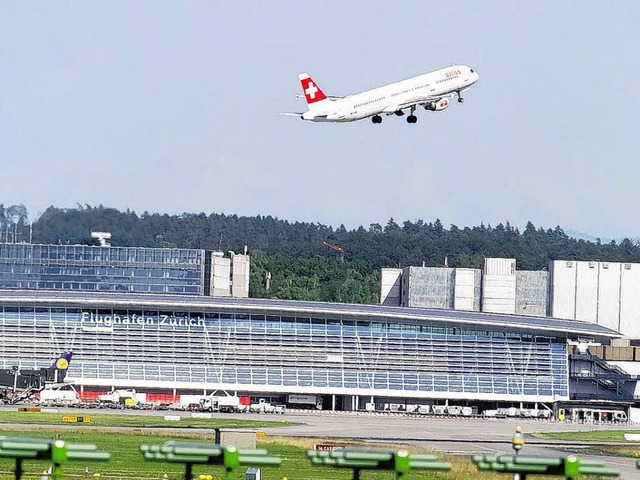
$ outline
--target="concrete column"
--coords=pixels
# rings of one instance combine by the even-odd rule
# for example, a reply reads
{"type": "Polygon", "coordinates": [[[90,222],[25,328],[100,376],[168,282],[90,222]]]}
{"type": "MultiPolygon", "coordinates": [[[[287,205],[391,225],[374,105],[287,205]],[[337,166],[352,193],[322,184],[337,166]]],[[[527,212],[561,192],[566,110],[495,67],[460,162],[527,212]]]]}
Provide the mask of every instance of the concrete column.
{"type": "Polygon", "coordinates": [[[336,397],[334,393],[332,396],[332,411],[335,411],[336,403],[336,397]]]}

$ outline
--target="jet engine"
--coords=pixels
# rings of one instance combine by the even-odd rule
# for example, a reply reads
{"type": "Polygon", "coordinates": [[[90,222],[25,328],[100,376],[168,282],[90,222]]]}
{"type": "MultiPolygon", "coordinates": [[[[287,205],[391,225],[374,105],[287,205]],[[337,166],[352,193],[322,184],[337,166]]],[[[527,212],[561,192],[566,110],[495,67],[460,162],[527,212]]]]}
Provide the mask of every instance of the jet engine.
{"type": "Polygon", "coordinates": [[[449,102],[450,103],[448,98],[442,98],[442,99],[425,104],[425,108],[426,110],[435,111],[440,111],[445,109],[449,106],[449,102]]]}

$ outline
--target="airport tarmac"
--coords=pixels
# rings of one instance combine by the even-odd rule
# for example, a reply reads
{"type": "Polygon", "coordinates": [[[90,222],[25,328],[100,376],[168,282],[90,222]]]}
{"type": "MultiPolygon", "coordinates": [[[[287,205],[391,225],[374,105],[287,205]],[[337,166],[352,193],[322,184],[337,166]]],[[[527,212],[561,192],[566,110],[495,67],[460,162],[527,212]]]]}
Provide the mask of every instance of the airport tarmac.
{"type": "MultiPolygon", "coordinates": [[[[516,427],[521,426],[526,442],[522,453],[529,455],[566,455],[574,452],[582,458],[604,463],[619,470],[623,479],[639,478],[640,472],[635,467],[636,459],[615,457],[591,453],[588,448],[597,444],[593,442],[572,442],[537,439],[530,435],[534,432],[609,430],[638,430],[640,427],[621,424],[610,424],[602,425],[563,423],[546,420],[518,419],[509,418],[499,419],[427,417],[390,414],[338,412],[290,412],[282,415],[248,414],[212,414],[216,418],[247,420],[284,420],[301,424],[289,426],[259,429],[269,436],[276,436],[325,439],[339,443],[340,439],[366,441],[376,443],[384,442],[408,444],[438,452],[454,455],[512,453],[511,440],[516,427]]],[[[60,413],[86,414],[101,413],[140,415],[175,415],[190,416],[190,412],[130,410],[111,410],[59,409],[60,413]]],[[[2,406],[0,410],[15,411],[15,407],[2,406]]],[[[208,430],[189,428],[189,432],[208,432],[208,430]]],[[[16,425],[16,429],[25,427],[16,425]]]]}
{"type": "Polygon", "coordinates": [[[304,415],[286,413],[287,420],[293,422],[304,422],[306,425],[262,429],[269,435],[323,438],[335,440],[342,439],[364,440],[374,442],[400,442],[452,455],[461,455],[513,453],[511,442],[516,426],[521,426],[526,442],[521,453],[529,455],[567,455],[573,452],[583,458],[598,462],[603,462],[621,472],[621,478],[627,479],[638,478],[640,473],[635,467],[635,459],[587,453],[590,446],[594,446],[595,442],[576,442],[569,444],[565,441],[544,440],[531,437],[531,433],[536,432],[607,430],[634,429],[639,428],[616,424],[598,425],[563,423],[545,420],[513,419],[448,418],[407,416],[388,416],[372,414],[316,414],[304,415]]]}

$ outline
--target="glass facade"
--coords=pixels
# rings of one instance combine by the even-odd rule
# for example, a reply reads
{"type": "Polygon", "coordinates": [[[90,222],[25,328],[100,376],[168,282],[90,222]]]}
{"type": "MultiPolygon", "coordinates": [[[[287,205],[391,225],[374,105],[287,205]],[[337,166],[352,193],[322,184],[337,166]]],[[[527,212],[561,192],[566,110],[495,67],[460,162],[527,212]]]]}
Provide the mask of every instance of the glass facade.
{"type": "Polygon", "coordinates": [[[157,305],[153,310],[100,308],[99,302],[90,308],[72,308],[0,299],[0,368],[9,368],[19,362],[25,369],[43,366],[63,350],[75,351],[69,377],[89,386],[93,378],[122,385],[185,388],[224,388],[232,390],[387,395],[404,395],[408,397],[549,401],[568,398],[568,365],[566,339],[563,333],[541,335],[508,328],[461,327],[459,322],[432,324],[412,318],[404,320],[362,315],[349,317],[308,311],[256,311],[244,306],[177,309],[167,302],[164,309],[157,305]]]}
{"type": "Polygon", "coordinates": [[[0,289],[107,291],[145,293],[159,293],[204,295],[204,251],[189,249],[163,249],[136,247],[105,247],[73,245],[0,244],[0,289]]]}

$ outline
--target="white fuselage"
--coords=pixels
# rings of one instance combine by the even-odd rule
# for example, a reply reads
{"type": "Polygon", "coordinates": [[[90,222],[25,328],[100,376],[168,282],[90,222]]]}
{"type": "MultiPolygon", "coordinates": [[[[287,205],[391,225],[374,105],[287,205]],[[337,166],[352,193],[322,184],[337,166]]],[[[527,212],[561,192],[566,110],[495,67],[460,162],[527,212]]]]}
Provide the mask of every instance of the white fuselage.
{"type": "Polygon", "coordinates": [[[400,110],[410,108],[415,109],[417,105],[421,105],[431,101],[465,91],[479,79],[478,73],[468,66],[460,65],[455,65],[421,75],[342,98],[329,100],[303,114],[302,118],[306,120],[325,122],[349,122],[381,114],[392,114],[400,110]]]}

